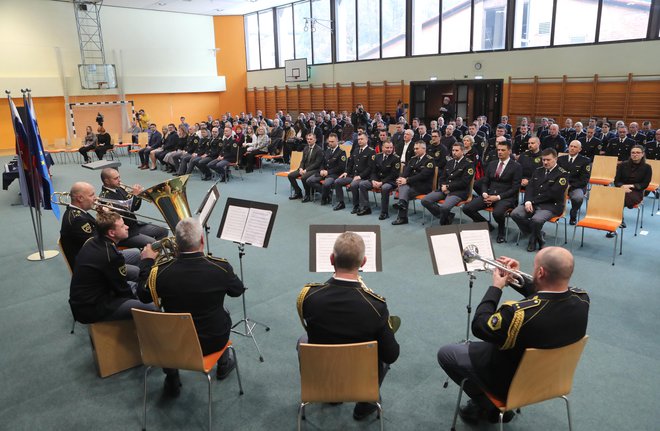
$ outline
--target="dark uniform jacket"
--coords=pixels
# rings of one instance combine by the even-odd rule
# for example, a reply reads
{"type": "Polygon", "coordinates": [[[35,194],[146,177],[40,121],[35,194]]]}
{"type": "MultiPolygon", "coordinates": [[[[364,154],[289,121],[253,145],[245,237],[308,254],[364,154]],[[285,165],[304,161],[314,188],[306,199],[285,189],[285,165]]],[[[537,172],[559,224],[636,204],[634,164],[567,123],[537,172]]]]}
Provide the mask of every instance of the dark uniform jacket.
{"type": "Polygon", "coordinates": [[[651,140],[646,142],[645,149],[645,157],[649,160],[660,160],[660,145],[659,141],[651,140]]]}
{"type": "Polygon", "coordinates": [[[533,154],[529,149],[520,156],[519,161],[523,169],[523,175],[522,173],[524,179],[531,179],[532,175],[536,169],[542,166],[541,150],[533,154]]]}
{"type": "Polygon", "coordinates": [[[210,139],[208,138],[201,138],[198,145],[196,152],[197,156],[201,156],[205,154],[209,151],[209,147],[210,139]]]}
{"type": "Polygon", "coordinates": [[[380,153],[375,156],[370,180],[377,181],[394,185],[396,180],[399,176],[400,170],[400,158],[394,153],[388,156],[385,161],[385,153],[380,153]]]}
{"type": "Polygon", "coordinates": [[[578,153],[573,163],[569,163],[569,155],[559,156],[557,164],[566,171],[569,185],[569,192],[575,189],[586,189],[591,173],[591,161],[586,157],[578,153]]]}
{"type": "Polygon", "coordinates": [[[488,167],[481,183],[481,194],[486,193],[489,195],[499,195],[501,200],[509,200],[513,204],[517,203],[519,190],[521,185],[522,173],[522,166],[514,160],[510,158],[498,179],[495,175],[499,164],[499,160],[491,163],[488,167]]]}
{"type": "Polygon", "coordinates": [[[222,140],[218,137],[219,138],[212,138],[209,143],[209,148],[206,154],[206,156],[211,158],[214,159],[218,157],[221,153],[222,150],[221,145],[222,140]]]}
{"type": "Polygon", "coordinates": [[[542,167],[535,170],[527,186],[525,196],[525,201],[531,202],[535,209],[550,210],[553,214],[558,215],[562,213],[565,205],[564,195],[568,185],[567,176],[567,172],[557,164],[547,175],[545,173],[546,169],[542,167]]]}
{"type": "Polygon", "coordinates": [[[220,143],[220,153],[223,157],[223,159],[231,163],[236,163],[239,147],[239,145],[233,137],[223,137],[220,143]]]}
{"type": "Polygon", "coordinates": [[[625,184],[633,184],[633,190],[641,192],[647,188],[652,178],[652,169],[649,164],[640,162],[636,164],[629,160],[618,165],[617,168],[614,183],[615,187],[620,187],[625,184]]]}
{"type": "Polygon", "coordinates": [[[346,153],[338,145],[334,150],[328,147],[325,151],[324,158],[321,169],[328,171],[327,177],[336,178],[344,172],[346,167],[346,153]]]}
{"type": "Polygon", "coordinates": [[[514,139],[512,146],[512,150],[513,154],[518,155],[522,154],[523,152],[527,151],[529,138],[531,138],[531,134],[529,132],[525,135],[518,134],[514,139]]]}
{"type": "Polygon", "coordinates": [[[543,150],[549,148],[553,148],[557,153],[566,152],[567,145],[565,140],[563,136],[559,135],[553,137],[553,136],[548,134],[542,139],[540,149],[543,150]]]}
{"type": "MultiPolygon", "coordinates": [[[[128,192],[122,188],[118,188],[114,190],[106,187],[107,186],[102,186],[102,189],[99,195],[100,198],[124,201],[129,199],[128,192]]],[[[122,213],[118,213],[123,217],[125,224],[131,228],[137,225],[137,219],[133,216],[126,216],[122,213]]],[[[127,208],[132,212],[136,212],[140,208],[142,201],[139,197],[133,197],[131,207],[127,208]]]]}
{"type": "Polygon", "coordinates": [[[602,141],[594,136],[588,142],[586,136],[578,140],[582,143],[582,148],[579,154],[586,156],[592,161],[593,161],[595,155],[599,155],[601,150],[603,149],[603,145],[602,141]]]}
{"type": "MultiPolygon", "coordinates": [[[[147,278],[155,278],[156,295],[161,298],[161,304],[166,312],[177,313],[191,313],[202,349],[204,355],[215,352],[223,348],[229,338],[232,323],[229,314],[225,311],[224,304],[225,295],[238,298],[245,290],[242,282],[235,274],[232,267],[226,260],[205,255],[204,252],[182,253],[176,258],[154,267],[149,271],[140,271],[139,296],[148,295],[149,284],[147,278]]],[[[151,258],[146,261],[153,265],[151,258]]]]}
{"type": "Polygon", "coordinates": [[[300,165],[300,168],[305,170],[311,173],[320,170],[323,160],[323,151],[320,146],[316,145],[310,148],[309,144],[304,146],[302,158],[300,165]]]}
{"type": "Polygon", "coordinates": [[[576,130],[573,128],[565,128],[561,129],[559,134],[565,139],[565,141],[570,143],[571,141],[576,139],[576,130]]]}
{"type": "Polygon", "coordinates": [[[201,139],[195,134],[188,136],[186,145],[184,149],[187,153],[191,154],[196,152],[201,139]]]}
{"type": "Polygon", "coordinates": [[[341,140],[343,134],[343,130],[341,126],[342,125],[337,124],[336,125],[329,128],[328,135],[328,137],[330,133],[332,133],[336,134],[338,139],[341,140]]]}
{"type": "Polygon", "coordinates": [[[469,344],[469,353],[471,362],[477,374],[486,386],[488,391],[500,398],[505,398],[514,375],[526,348],[539,348],[543,349],[563,347],[578,341],[585,336],[588,321],[589,303],[590,299],[586,292],[573,288],[561,293],[547,292],[534,293],[533,285],[527,284],[519,292],[526,298],[519,301],[506,301],[497,309],[503,290],[490,286],[476,310],[472,325],[473,334],[485,342],[473,342],[469,344]]]}
{"type": "MultiPolygon", "coordinates": [[[[75,320],[82,323],[92,323],[102,320],[113,312],[124,302],[128,299],[135,299],[126,279],[127,272],[124,258],[112,241],[105,237],[94,236],[85,243],[77,257],[71,281],[69,303],[75,320]]],[[[148,263],[140,262],[140,269],[148,267],[148,263]]],[[[146,298],[144,302],[149,303],[150,299],[146,298]]]]}
{"type": "Polygon", "coordinates": [[[610,139],[604,149],[605,155],[610,156],[616,156],[619,161],[624,161],[629,159],[631,148],[637,143],[632,139],[627,137],[622,140],[617,136],[617,137],[610,139]]]}
{"type": "Polygon", "coordinates": [[[396,132],[392,135],[391,139],[391,143],[392,142],[395,148],[395,149],[399,147],[403,148],[404,136],[404,132],[396,132]]]}
{"type": "Polygon", "coordinates": [[[389,364],[395,362],[399,355],[399,347],[389,323],[389,314],[385,299],[375,294],[357,281],[338,280],[331,278],[324,284],[307,284],[299,294],[297,302],[298,312],[307,332],[309,343],[318,344],[343,344],[373,341],[378,341],[378,356],[380,361],[389,364]]]}
{"type": "Polygon", "coordinates": [[[433,158],[435,164],[440,171],[443,170],[447,162],[451,158],[449,154],[448,148],[441,144],[437,145],[427,145],[427,154],[433,158]]]}
{"type": "Polygon", "coordinates": [[[362,180],[366,180],[370,178],[372,173],[374,158],[375,160],[375,151],[371,147],[367,146],[360,152],[359,147],[356,146],[348,161],[348,165],[346,171],[348,177],[352,177],[359,176],[362,180]]]}
{"type": "Polygon", "coordinates": [[[407,179],[407,184],[420,194],[427,194],[432,191],[435,186],[433,183],[433,179],[435,171],[435,166],[432,157],[426,154],[421,157],[416,156],[410,159],[406,165],[402,176],[407,179]]]}
{"type": "Polygon", "coordinates": [[[644,145],[645,144],[647,139],[647,135],[645,133],[641,132],[637,132],[635,135],[629,134],[627,136],[635,141],[636,144],[644,145]]]}
{"type": "Polygon", "coordinates": [[[60,239],[63,251],[67,261],[72,270],[75,266],[75,260],[80,250],[86,241],[96,235],[96,219],[89,213],[70,204],[66,210],[62,218],[62,222],[60,234],[60,239]]]}
{"type": "Polygon", "coordinates": [[[467,157],[463,157],[458,161],[453,159],[448,161],[439,178],[438,190],[440,190],[442,185],[447,185],[449,192],[446,196],[457,196],[464,200],[467,198],[472,191],[470,188],[471,182],[474,175],[474,165],[467,157]]]}

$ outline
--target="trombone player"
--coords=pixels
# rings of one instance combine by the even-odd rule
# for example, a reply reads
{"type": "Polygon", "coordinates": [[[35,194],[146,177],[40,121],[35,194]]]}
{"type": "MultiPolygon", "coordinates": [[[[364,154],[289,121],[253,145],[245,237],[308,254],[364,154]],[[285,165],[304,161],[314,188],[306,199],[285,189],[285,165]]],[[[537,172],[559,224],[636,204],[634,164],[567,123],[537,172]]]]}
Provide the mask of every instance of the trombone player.
{"type": "MultiPolygon", "coordinates": [[[[499,269],[493,270],[492,283],[476,310],[472,325],[472,333],[482,341],[445,345],[438,352],[438,362],[451,379],[459,385],[466,379],[463,389],[470,398],[467,404],[459,409],[459,414],[464,422],[474,424],[484,420],[494,423],[498,421],[500,412],[490,401],[483,391],[489,392],[499,399],[505,399],[516,370],[526,348],[559,348],[576,342],[585,337],[589,307],[589,297],[585,291],[570,287],[569,283],[574,267],[574,259],[570,252],[560,247],[546,247],[535,255],[532,281],[529,276],[516,278],[524,281],[519,288],[514,288],[525,297],[518,301],[507,301],[498,307],[505,284],[513,282],[513,276],[521,270],[519,262],[506,256],[497,259],[499,269]]],[[[506,411],[502,422],[508,422],[514,417],[514,412],[506,411]]]]}
{"type": "MultiPolygon", "coordinates": [[[[143,191],[143,187],[138,184],[129,187],[122,184],[119,172],[113,168],[105,168],[101,171],[102,189],[98,197],[105,200],[122,201],[128,201],[129,205],[126,211],[132,213],[136,212],[141,207],[142,200],[136,196],[143,191]]],[[[141,248],[156,241],[166,237],[168,234],[168,230],[162,227],[138,221],[135,215],[130,215],[122,214],[125,223],[129,228],[128,237],[120,242],[118,246],[130,248],[141,248]]]]}

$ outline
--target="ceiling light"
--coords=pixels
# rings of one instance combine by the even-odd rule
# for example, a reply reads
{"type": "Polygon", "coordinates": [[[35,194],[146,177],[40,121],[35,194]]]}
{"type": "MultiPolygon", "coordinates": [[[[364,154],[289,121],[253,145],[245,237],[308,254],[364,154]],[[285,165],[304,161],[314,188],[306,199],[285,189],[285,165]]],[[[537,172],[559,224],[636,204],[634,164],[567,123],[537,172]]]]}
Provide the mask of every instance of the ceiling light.
{"type": "Polygon", "coordinates": [[[167,4],[164,2],[157,2],[157,5],[160,6],[164,6],[167,4]]]}
{"type": "Polygon", "coordinates": [[[429,79],[432,81],[434,81],[438,79],[437,76],[431,76],[429,79]]]}

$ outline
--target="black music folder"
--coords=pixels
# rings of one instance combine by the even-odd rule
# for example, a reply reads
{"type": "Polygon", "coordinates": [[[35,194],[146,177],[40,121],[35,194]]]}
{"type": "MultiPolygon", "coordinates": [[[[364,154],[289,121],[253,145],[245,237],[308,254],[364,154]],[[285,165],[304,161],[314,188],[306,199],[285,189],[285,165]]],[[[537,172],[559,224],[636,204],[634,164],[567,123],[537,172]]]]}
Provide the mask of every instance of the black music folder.
{"type": "Polygon", "coordinates": [[[276,214],[277,213],[278,205],[232,198],[228,198],[226,204],[218,232],[216,237],[226,240],[249,245],[266,248],[268,244],[272,231],[276,214]]]}
{"type": "Polygon", "coordinates": [[[330,262],[330,257],[335,241],[340,234],[347,231],[351,231],[361,235],[365,243],[365,254],[367,261],[360,271],[367,272],[382,272],[381,232],[379,225],[310,225],[309,228],[309,272],[334,272],[334,268],[330,262]]]}

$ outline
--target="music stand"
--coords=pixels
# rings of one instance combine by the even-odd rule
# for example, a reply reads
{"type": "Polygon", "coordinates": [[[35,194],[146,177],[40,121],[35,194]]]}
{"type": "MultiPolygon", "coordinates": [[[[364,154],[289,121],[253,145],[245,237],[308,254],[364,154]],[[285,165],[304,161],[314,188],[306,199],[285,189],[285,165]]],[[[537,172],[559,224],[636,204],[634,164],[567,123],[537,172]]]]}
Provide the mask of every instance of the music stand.
{"type": "MultiPolygon", "coordinates": [[[[228,198],[217,235],[218,238],[237,243],[239,254],[240,278],[244,285],[243,264],[243,257],[245,253],[245,245],[267,248],[273,227],[278,205],[232,198],[228,198]]],[[[242,294],[243,318],[232,326],[232,332],[252,339],[259,354],[260,363],[265,361],[253,332],[256,325],[262,325],[267,332],[271,329],[265,324],[251,319],[247,316],[245,294],[242,294]],[[234,329],[242,324],[244,325],[244,332],[234,329]]]]}
{"type": "Polygon", "coordinates": [[[381,236],[380,225],[309,225],[309,272],[334,272],[334,268],[330,262],[330,255],[337,237],[344,232],[351,231],[357,233],[363,238],[365,245],[365,254],[367,261],[364,267],[359,270],[363,272],[382,272],[381,236]]]}
{"type": "Polygon", "coordinates": [[[219,191],[216,183],[208,190],[203,200],[195,214],[198,218],[205,232],[207,250],[207,254],[211,256],[209,238],[210,226],[208,225],[208,221],[213,210],[219,198],[219,191]]]}

